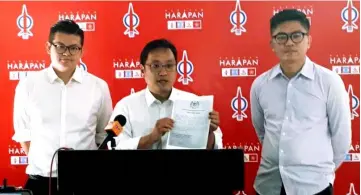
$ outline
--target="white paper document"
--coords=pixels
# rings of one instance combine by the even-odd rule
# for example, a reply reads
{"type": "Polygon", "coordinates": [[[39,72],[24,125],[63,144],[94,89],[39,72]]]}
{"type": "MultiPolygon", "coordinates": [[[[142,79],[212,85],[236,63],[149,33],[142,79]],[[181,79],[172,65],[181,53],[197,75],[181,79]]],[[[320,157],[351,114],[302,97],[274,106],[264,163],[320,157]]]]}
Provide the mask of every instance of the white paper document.
{"type": "Polygon", "coordinates": [[[213,109],[213,96],[212,95],[208,96],[204,96],[192,97],[192,99],[178,99],[173,102],[173,108],[171,117],[174,121],[174,126],[168,135],[166,149],[206,149],[209,131],[210,123],[209,114],[213,109]]]}

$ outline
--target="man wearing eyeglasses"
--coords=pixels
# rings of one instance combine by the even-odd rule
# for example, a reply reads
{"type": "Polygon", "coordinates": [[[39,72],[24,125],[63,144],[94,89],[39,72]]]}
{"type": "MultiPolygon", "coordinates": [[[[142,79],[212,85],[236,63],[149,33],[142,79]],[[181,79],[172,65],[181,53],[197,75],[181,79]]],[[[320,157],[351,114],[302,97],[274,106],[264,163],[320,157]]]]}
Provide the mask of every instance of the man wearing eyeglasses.
{"type": "Polygon", "coordinates": [[[251,104],[252,122],[262,147],[262,157],[254,185],[255,189],[259,195],[329,195],[333,194],[333,186],[336,170],[341,164],[350,148],[351,140],[351,122],[349,100],[344,84],[340,76],[328,69],[317,64],[308,58],[306,54],[311,45],[310,24],[305,14],[296,10],[284,10],[273,16],[270,21],[271,33],[271,39],[270,43],[273,51],[279,59],[279,63],[275,66],[255,79],[251,87],[251,104]]]}
{"type": "Polygon", "coordinates": [[[52,158],[56,150],[61,147],[77,149],[97,149],[97,145],[102,142],[106,134],[104,129],[109,120],[112,110],[112,103],[110,94],[107,83],[103,80],[77,67],[83,54],[84,37],[84,33],[75,22],[68,20],[60,21],[50,28],[49,38],[45,45],[47,53],[50,55],[51,63],[49,67],[45,69],[30,75],[18,83],[15,94],[13,120],[15,132],[13,139],[21,144],[22,148],[28,156],[28,165],[25,171],[29,176],[24,188],[31,190],[34,195],[49,195],[49,179],[51,176],[51,194],[57,194],[57,183],[56,179],[57,175],[57,161],[55,157],[51,170],[52,158]]]}
{"type": "MultiPolygon", "coordinates": [[[[115,116],[121,114],[125,116],[127,120],[122,132],[117,138],[117,149],[160,149],[165,148],[167,137],[166,133],[172,129],[174,122],[170,117],[171,115],[173,102],[176,98],[183,97],[194,97],[197,95],[180,90],[173,87],[177,74],[176,70],[177,60],[177,49],[172,43],[164,39],[158,39],[149,42],[143,49],[140,56],[142,70],[147,86],[145,89],[130,95],[120,100],[115,107],[112,115],[110,121],[114,120],[115,116]]],[[[207,149],[222,149],[222,133],[219,127],[219,112],[213,111],[208,114],[211,121],[209,132],[207,149]]]]}

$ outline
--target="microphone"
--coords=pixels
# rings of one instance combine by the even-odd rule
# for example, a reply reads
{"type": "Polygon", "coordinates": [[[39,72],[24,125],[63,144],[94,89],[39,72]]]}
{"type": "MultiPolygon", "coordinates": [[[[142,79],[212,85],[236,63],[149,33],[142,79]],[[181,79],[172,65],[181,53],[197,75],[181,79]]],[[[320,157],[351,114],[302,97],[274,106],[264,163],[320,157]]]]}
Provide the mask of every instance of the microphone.
{"type": "Polygon", "coordinates": [[[126,118],[122,115],[117,115],[115,118],[111,129],[106,129],[107,135],[105,139],[102,143],[98,148],[99,149],[108,149],[107,143],[110,141],[111,141],[112,148],[115,147],[115,142],[114,137],[118,136],[122,131],[123,129],[123,127],[126,123],[126,118]]]}

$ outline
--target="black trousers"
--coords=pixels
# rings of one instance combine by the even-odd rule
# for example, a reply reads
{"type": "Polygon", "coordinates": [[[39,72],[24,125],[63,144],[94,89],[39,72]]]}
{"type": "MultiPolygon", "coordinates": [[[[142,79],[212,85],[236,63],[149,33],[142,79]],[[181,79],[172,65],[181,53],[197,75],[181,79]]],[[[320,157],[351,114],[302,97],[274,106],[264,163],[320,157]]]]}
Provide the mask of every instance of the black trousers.
{"type": "MultiPolygon", "coordinates": [[[[34,175],[29,175],[29,177],[24,187],[24,189],[27,189],[32,191],[33,195],[50,195],[49,192],[49,177],[45,177],[34,175]]],[[[51,195],[59,195],[57,191],[57,178],[52,178],[51,181],[51,195]]]]}
{"type": "MultiPolygon", "coordinates": [[[[320,192],[314,195],[333,195],[333,187],[330,183],[329,186],[320,192]]],[[[280,195],[287,195],[284,188],[283,183],[282,185],[281,191],[280,195]]],[[[261,195],[257,193],[255,193],[258,195],[261,195]]]]}

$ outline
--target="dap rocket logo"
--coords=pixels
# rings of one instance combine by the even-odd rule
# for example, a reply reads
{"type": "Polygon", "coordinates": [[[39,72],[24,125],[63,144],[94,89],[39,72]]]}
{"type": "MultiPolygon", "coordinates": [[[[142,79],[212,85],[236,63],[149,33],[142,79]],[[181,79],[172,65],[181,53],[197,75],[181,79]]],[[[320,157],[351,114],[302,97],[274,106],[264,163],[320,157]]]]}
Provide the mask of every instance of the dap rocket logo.
{"type": "Polygon", "coordinates": [[[80,59],[80,63],[79,68],[80,68],[85,71],[87,71],[87,67],[85,63],[81,60],[83,59],[80,59]]]}
{"type": "Polygon", "coordinates": [[[358,113],[357,112],[358,107],[359,109],[360,102],[358,97],[353,93],[353,89],[352,85],[349,85],[348,89],[348,93],[350,100],[351,113],[351,117],[352,121],[355,117],[359,117],[358,113]]]}
{"type": "Polygon", "coordinates": [[[131,88],[130,93],[130,94],[134,94],[135,92],[134,88],[131,88]]]}
{"type": "Polygon", "coordinates": [[[190,83],[188,82],[193,82],[191,75],[192,74],[194,70],[194,66],[192,62],[188,59],[187,51],[185,50],[184,49],[182,59],[177,65],[177,71],[180,75],[178,82],[182,82],[183,85],[187,85],[190,83]]]}
{"type": "Polygon", "coordinates": [[[355,30],[353,29],[358,29],[356,22],[358,20],[359,16],[359,12],[356,7],[353,6],[352,0],[347,0],[347,4],[346,7],[343,8],[341,12],[341,18],[345,24],[342,26],[342,30],[346,30],[347,33],[351,33],[355,30]]]}
{"type": "Polygon", "coordinates": [[[133,7],[132,3],[129,3],[128,12],[124,15],[123,19],[123,23],[126,28],[127,28],[124,33],[125,36],[126,34],[129,38],[133,38],[136,36],[134,35],[139,35],[139,33],[137,29],[135,29],[139,26],[140,20],[139,16],[135,13],[133,7]]]}
{"type": "Polygon", "coordinates": [[[232,116],[232,118],[236,118],[237,121],[243,121],[245,117],[246,118],[247,118],[247,114],[246,116],[245,112],[248,107],[248,102],[246,98],[242,95],[241,87],[238,87],[236,96],[232,99],[231,103],[231,107],[234,112],[234,113],[232,116]]]}
{"type": "Polygon", "coordinates": [[[350,183],[349,192],[345,195],[358,195],[356,192],[355,188],[353,183],[350,183]]]}
{"type": "Polygon", "coordinates": [[[246,32],[246,30],[243,26],[246,22],[247,21],[247,17],[246,13],[242,10],[241,11],[240,0],[236,0],[236,5],[235,10],[231,12],[230,17],[230,21],[233,26],[232,30],[231,28],[231,33],[233,33],[238,36],[239,36],[243,33],[241,32],[246,32]]]}
{"type": "Polygon", "coordinates": [[[22,8],[22,13],[18,16],[17,21],[17,25],[20,30],[20,31],[18,34],[18,36],[25,40],[29,39],[30,36],[33,36],[33,33],[29,30],[31,30],[34,24],[34,22],[31,16],[28,14],[26,5],[24,4],[22,8]]]}

